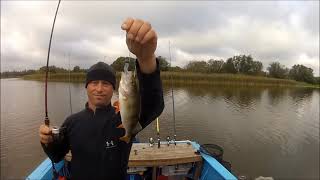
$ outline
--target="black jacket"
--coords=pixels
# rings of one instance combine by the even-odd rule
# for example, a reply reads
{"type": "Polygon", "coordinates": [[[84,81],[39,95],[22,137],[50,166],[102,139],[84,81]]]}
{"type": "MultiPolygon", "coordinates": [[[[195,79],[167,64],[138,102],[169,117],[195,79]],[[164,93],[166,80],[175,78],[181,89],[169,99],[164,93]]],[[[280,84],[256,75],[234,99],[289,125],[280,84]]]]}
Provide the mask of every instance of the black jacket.
{"type": "MultiPolygon", "coordinates": [[[[67,152],[71,149],[72,154],[71,169],[71,178],[77,180],[83,179],[106,180],[121,180],[125,179],[126,175],[128,161],[131,148],[132,142],[128,144],[118,139],[125,134],[124,129],[115,128],[122,123],[120,113],[115,113],[115,109],[110,104],[103,108],[97,108],[95,113],[86,105],[85,109],[68,117],[61,126],[63,138],[59,141],[55,141],[47,146],[42,145],[43,149],[51,160],[58,162],[63,159],[67,152]]],[[[139,79],[139,87],[141,98],[141,110],[139,123],[144,128],[160,115],[164,108],[163,93],[160,77],[159,63],[157,60],[157,68],[155,72],[151,74],[144,74],[140,72],[138,63],[136,63],[138,79],[139,79]]]]}

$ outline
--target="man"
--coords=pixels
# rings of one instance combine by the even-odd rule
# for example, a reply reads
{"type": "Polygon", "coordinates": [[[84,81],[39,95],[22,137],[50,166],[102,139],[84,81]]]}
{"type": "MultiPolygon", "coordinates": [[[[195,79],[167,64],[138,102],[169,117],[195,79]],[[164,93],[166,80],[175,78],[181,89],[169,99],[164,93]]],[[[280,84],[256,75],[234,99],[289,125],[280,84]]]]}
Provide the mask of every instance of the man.
{"type": "MultiPolygon", "coordinates": [[[[70,149],[72,153],[71,170],[71,175],[72,179],[89,179],[98,180],[102,179],[113,180],[125,180],[130,150],[133,142],[127,143],[119,140],[125,133],[124,128],[118,128],[121,124],[121,118],[120,113],[115,111],[115,108],[111,106],[111,99],[116,83],[115,73],[111,67],[103,62],[99,62],[91,67],[88,71],[86,77],[86,85],[88,101],[84,110],[68,117],[63,124],[61,128],[63,131],[61,140],[57,140],[53,141],[51,128],[41,124],[39,131],[41,144],[44,150],[51,160],[55,162],[61,161],[66,154],[70,149]]],[[[160,77],[159,63],[155,57],[155,52],[157,44],[157,37],[156,33],[148,22],[136,19],[129,18],[123,22],[121,28],[127,32],[126,41],[128,48],[137,58],[136,66],[141,100],[141,109],[139,122],[143,129],[160,115],[164,107],[162,87],[160,77]]]]}

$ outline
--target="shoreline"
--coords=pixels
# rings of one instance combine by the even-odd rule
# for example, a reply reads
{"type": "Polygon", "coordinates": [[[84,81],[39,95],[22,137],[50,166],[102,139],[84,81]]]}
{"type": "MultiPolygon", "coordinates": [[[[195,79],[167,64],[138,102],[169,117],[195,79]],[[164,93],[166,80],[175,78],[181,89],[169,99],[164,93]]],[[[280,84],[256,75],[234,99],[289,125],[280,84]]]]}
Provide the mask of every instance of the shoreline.
{"type": "MultiPolygon", "coordinates": [[[[171,84],[171,78],[173,84],[184,85],[214,85],[237,86],[245,86],[252,87],[256,86],[277,87],[299,87],[320,88],[320,86],[305,83],[287,79],[279,79],[266,77],[256,76],[243,75],[239,74],[205,74],[201,73],[181,72],[161,72],[161,79],[163,84],[171,84]]],[[[69,73],[58,73],[56,74],[49,74],[48,79],[49,82],[67,82],[80,83],[85,82],[85,73],[71,73],[69,78],[69,73]]],[[[34,74],[30,75],[26,75],[19,78],[25,80],[29,80],[44,81],[45,77],[45,74],[34,74]]],[[[117,83],[120,79],[120,72],[116,72],[117,83]]]]}

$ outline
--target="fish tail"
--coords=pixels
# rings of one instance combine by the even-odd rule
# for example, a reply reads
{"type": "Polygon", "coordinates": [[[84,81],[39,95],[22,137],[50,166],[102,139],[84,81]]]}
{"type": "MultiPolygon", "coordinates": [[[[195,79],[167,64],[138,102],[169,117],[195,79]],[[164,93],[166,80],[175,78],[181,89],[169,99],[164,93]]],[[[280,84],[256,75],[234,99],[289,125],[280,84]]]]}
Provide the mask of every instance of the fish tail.
{"type": "Polygon", "coordinates": [[[121,124],[116,127],[118,128],[124,128],[123,124],[121,124]]]}
{"type": "Polygon", "coordinates": [[[142,127],[139,122],[138,122],[135,127],[132,131],[132,135],[133,133],[134,135],[138,133],[142,130],[142,127]]]}
{"type": "Polygon", "coordinates": [[[124,136],[119,138],[120,140],[126,142],[128,144],[130,142],[131,138],[131,136],[126,135],[124,136]]]}

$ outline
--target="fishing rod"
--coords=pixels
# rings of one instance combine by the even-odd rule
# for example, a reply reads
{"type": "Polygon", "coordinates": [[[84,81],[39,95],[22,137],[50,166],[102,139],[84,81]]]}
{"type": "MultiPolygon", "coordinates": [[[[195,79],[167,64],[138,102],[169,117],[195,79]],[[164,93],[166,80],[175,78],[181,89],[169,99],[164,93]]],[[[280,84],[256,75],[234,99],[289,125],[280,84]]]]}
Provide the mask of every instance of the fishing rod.
{"type": "Polygon", "coordinates": [[[159,121],[158,117],[157,116],[156,121],[157,135],[158,148],[160,148],[160,134],[159,121]]]}
{"type": "MultiPolygon", "coordinates": [[[[175,120],[175,110],[174,101],[173,86],[172,73],[170,77],[171,81],[171,94],[172,100],[173,116],[173,124],[174,136],[173,140],[175,145],[176,145],[176,128],[175,123],[176,125],[175,120]]],[[[170,40],[169,43],[169,51],[170,65],[170,69],[171,67],[171,55],[170,40]]]]}
{"type": "Polygon", "coordinates": [[[56,19],[60,4],[61,0],[59,0],[56,10],[53,23],[52,27],[51,32],[49,43],[47,58],[46,70],[45,83],[45,126],[46,124],[49,128],[50,122],[50,121],[48,117],[47,99],[47,88],[49,65],[49,61],[51,45],[53,33],[56,19]]]}
{"type": "Polygon", "coordinates": [[[70,53],[71,55],[70,51],[68,55],[69,67],[69,88],[68,86],[69,90],[69,103],[71,115],[73,114],[72,108],[72,104],[71,91],[71,73],[70,58],[70,53]]]}
{"type": "MultiPolygon", "coordinates": [[[[47,58],[46,70],[45,83],[45,119],[44,121],[45,125],[49,127],[50,123],[49,117],[48,116],[47,99],[47,88],[48,80],[49,62],[50,52],[52,39],[55,23],[56,19],[60,4],[61,0],[59,0],[58,3],[56,10],[52,27],[51,32],[49,43],[47,58]]],[[[52,179],[57,179],[58,177],[58,172],[57,172],[53,161],[51,159],[52,168],[53,172],[53,175],[52,179]]],[[[55,128],[52,129],[53,137],[54,137],[59,133],[59,129],[55,128]]]]}

